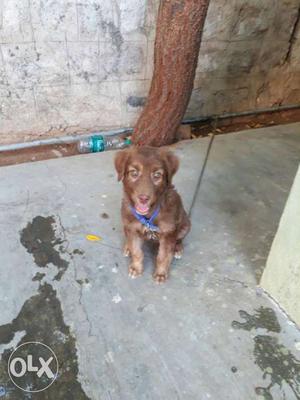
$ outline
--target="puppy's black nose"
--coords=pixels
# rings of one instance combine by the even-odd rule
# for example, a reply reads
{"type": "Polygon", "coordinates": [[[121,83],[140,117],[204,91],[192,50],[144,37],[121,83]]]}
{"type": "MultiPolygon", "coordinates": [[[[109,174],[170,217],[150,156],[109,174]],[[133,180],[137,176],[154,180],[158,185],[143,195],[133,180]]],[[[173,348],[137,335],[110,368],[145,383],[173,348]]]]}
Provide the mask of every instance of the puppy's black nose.
{"type": "Polygon", "coordinates": [[[145,204],[149,201],[150,197],[146,195],[143,194],[138,196],[139,201],[143,204],[145,204]]]}

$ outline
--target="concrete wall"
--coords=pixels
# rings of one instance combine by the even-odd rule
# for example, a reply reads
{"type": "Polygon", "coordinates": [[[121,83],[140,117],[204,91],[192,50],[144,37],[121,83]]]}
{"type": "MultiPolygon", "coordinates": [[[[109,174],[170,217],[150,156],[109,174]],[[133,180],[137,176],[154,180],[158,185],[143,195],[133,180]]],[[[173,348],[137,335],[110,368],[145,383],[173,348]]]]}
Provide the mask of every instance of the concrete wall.
{"type": "MultiPolygon", "coordinates": [[[[132,126],[141,110],[149,87],[152,71],[156,16],[159,0],[0,0],[0,144],[33,139],[39,136],[51,136],[96,129],[132,126]]],[[[250,110],[282,104],[298,104],[300,96],[300,65],[299,0],[211,0],[202,45],[192,98],[187,111],[187,116],[192,117],[250,110]]]]}
{"type": "Polygon", "coordinates": [[[300,167],[297,174],[292,188],[283,214],[280,223],[279,227],[271,248],[266,267],[262,276],[261,285],[280,305],[295,322],[300,326],[300,233],[300,167]]]}

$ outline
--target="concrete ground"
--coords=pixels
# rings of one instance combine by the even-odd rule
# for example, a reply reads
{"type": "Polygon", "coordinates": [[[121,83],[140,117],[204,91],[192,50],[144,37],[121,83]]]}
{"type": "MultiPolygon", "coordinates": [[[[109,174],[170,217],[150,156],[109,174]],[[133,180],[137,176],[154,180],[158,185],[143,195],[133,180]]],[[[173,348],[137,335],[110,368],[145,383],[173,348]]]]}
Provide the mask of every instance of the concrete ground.
{"type": "MultiPolygon", "coordinates": [[[[173,262],[171,277],[165,285],[156,285],[151,278],[153,256],[148,248],[144,276],[133,281],[127,277],[127,260],[122,257],[122,230],[119,211],[122,187],[116,180],[113,164],[113,152],[72,157],[0,168],[0,225],[1,229],[0,258],[0,396],[5,399],[98,400],[191,399],[196,400],[300,399],[300,331],[256,285],[261,274],[300,159],[300,123],[216,136],[213,142],[192,216],[192,230],[187,238],[184,258],[173,262]],[[37,341],[49,345],[57,355],[59,366],[58,379],[47,390],[33,394],[19,390],[10,381],[7,370],[9,356],[17,345],[30,341],[37,341]],[[87,241],[87,234],[100,235],[101,241],[87,241]]],[[[190,206],[198,175],[202,168],[210,138],[178,143],[174,148],[181,160],[181,167],[174,182],[184,200],[186,207],[190,206]]],[[[22,384],[31,385],[25,376],[22,384]]]]}

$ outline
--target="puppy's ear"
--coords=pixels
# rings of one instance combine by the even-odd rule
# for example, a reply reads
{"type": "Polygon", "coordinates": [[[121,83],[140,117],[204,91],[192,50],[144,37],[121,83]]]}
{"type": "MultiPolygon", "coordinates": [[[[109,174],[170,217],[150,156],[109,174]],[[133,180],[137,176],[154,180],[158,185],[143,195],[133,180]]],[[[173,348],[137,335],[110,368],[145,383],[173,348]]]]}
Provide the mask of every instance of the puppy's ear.
{"type": "Polygon", "coordinates": [[[168,184],[170,185],[173,177],[177,171],[179,167],[179,160],[177,156],[173,153],[170,151],[165,150],[161,150],[161,155],[163,159],[166,166],[167,178],[168,184]]]}
{"type": "Polygon", "coordinates": [[[123,180],[125,174],[128,158],[129,160],[129,155],[130,151],[129,149],[125,149],[118,152],[117,153],[114,160],[115,168],[117,172],[118,176],[118,181],[123,180]]]}

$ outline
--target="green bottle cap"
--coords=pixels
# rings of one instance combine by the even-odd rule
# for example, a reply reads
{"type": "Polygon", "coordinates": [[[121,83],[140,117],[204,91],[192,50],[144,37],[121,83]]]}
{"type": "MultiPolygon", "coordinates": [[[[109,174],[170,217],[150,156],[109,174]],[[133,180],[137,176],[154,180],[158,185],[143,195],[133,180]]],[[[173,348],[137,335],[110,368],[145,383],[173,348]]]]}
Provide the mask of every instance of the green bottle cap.
{"type": "Polygon", "coordinates": [[[101,152],[105,150],[104,139],[102,135],[93,135],[91,138],[91,144],[90,142],[91,151],[94,152],[101,152]]]}

